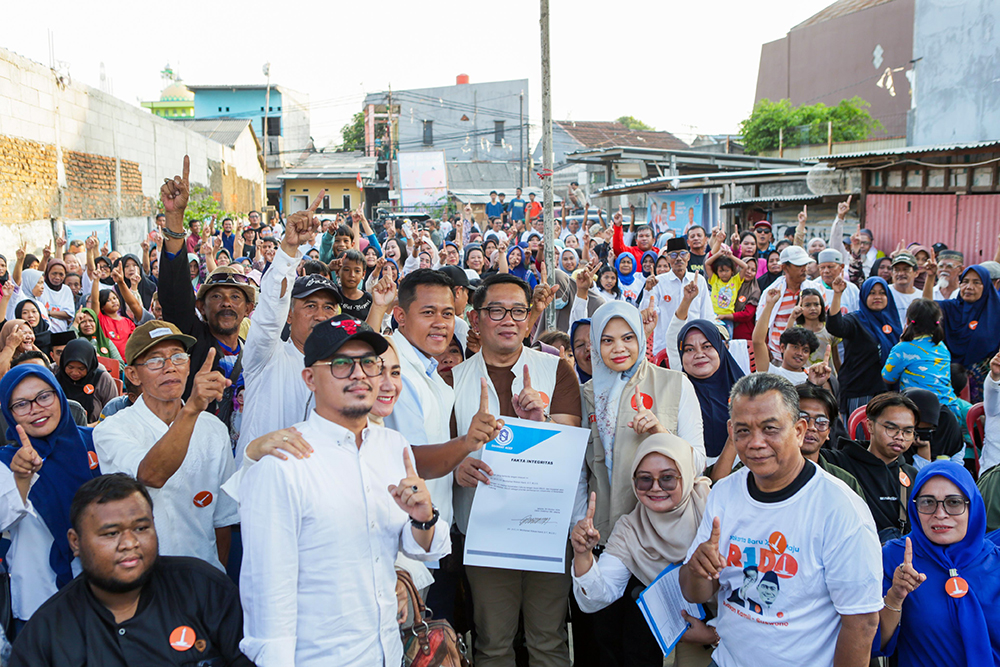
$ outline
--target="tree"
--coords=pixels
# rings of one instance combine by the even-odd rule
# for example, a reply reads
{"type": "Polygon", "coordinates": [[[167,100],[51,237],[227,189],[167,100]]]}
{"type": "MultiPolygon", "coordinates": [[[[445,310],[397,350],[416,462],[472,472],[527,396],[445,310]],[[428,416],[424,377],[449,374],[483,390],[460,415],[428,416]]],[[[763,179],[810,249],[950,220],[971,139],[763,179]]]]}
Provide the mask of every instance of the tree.
{"type": "Polygon", "coordinates": [[[617,119],[617,122],[632,130],[655,131],[655,128],[631,116],[622,116],[617,119]]]}
{"type": "Polygon", "coordinates": [[[783,133],[783,146],[789,147],[807,144],[826,144],[828,122],[832,122],[832,141],[856,141],[866,139],[872,132],[883,129],[882,124],[870,115],[868,102],[858,97],[842,100],[837,106],[829,107],[822,103],[794,107],[788,99],[774,101],[763,99],[755,105],[750,117],[741,122],[740,128],[746,153],[754,154],[779,149],[779,134],[783,133]]]}
{"type": "Polygon", "coordinates": [[[365,144],[364,123],[364,112],[358,112],[353,116],[350,124],[343,126],[341,131],[342,139],[341,151],[353,151],[363,149],[365,144]]]}
{"type": "MultiPolygon", "coordinates": [[[[199,220],[208,223],[214,219],[214,224],[219,225],[225,217],[236,218],[236,214],[226,211],[207,188],[200,186],[192,185],[189,197],[189,202],[185,210],[185,223],[189,225],[192,220],[199,220]]],[[[161,200],[158,204],[158,211],[163,212],[163,205],[161,200]]]]}

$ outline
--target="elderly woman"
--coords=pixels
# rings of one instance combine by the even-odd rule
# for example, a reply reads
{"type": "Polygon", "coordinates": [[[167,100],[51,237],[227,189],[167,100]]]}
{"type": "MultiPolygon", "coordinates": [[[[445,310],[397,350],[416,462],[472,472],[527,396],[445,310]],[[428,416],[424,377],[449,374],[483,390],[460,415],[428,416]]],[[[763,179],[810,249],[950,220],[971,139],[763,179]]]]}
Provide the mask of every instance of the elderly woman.
{"type": "MultiPolygon", "coordinates": [[[[663,663],[663,655],[633,598],[634,594],[650,584],[669,565],[682,563],[698,529],[710,488],[710,481],[695,470],[694,449],[679,437],[665,433],[657,433],[646,437],[636,452],[631,468],[632,490],[638,502],[634,509],[616,522],[598,562],[592,552],[601,538],[593,524],[596,494],[591,494],[586,518],[578,522],[571,533],[574,556],[572,573],[574,596],[582,611],[589,613],[600,612],[593,625],[601,665],[646,665],[660,667],[663,663]]],[[[676,666],[703,665],[708,662],[703,646],[717,642],[717,633],[699,620],[685,616],[692,626],[682,637],[682,642],[675,651],[676,666]]]]}
{"type": "Polygon", "coordinates": [[[986,537],[986,513],[983,500],[969,472],[959,464],[949,461],[936,461],[923,468],[914,481],[908,502],[909,515],[914,525],[909,537],[890,541],[883,548],[884,604],[873,646],[873,655],[890,655],[895,652],[900,667],[927,666],[953,666],[974,667],[996,665],[1000,658],[1000,548],[986,537]]]}

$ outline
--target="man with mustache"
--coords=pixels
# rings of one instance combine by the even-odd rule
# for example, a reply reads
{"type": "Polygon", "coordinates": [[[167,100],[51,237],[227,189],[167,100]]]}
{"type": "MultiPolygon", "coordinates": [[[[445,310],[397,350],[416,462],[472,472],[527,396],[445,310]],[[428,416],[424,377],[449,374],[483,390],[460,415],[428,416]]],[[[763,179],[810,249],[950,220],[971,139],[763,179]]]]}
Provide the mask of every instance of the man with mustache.
{"type": "MultiPolygon", "coordinates": [[[[215,351],[212,369],[221,372],[231,383],[218,401],[209,402],[207,410],[221,419],[229,429],[232,447],[236,446],[241,426],[242,410],[232,398],[245,387],[242,376],[242,341],[239,336],[240,323],[253,309],[257,294],[247,277],[231,266],[221,267],[209,275],[196,294],[192,289],[185,244],[184,215],[190,192],[190,159],[185,156],[181,175],[165,182],[160,191],[166,217],[158,283],[158,292],[164,320],[172,323],[183,333],[196,339],[190,350],[192,367],[201,368],[211,349],[215,351]]],[[[182,398],[186,399],[191,395],[195,374],[189,374],[182,398]]]]}

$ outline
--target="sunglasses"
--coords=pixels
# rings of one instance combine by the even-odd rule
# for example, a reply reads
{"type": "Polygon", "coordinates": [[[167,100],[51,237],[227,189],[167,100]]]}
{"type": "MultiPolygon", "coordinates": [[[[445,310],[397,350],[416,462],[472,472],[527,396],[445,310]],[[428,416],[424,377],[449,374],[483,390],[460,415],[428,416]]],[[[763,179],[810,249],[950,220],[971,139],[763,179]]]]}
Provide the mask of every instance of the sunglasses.
{"type": "Polygon", "coordinates": [[[249,278],[245,275],[237,273],[223,273],[211,276],[207,279],[206,284],[249,284],[249,278]]]}
{"type": "Polygon", "coordinates": [[[633,482],[636,489],[640,491],[648,491],[652,488],[654,480],[657,482],[661,490],[668,492],[675,490],[680,479],[678,476],[665,473],[656,478],[650,475],[637,475],[633,478],[633,482]]]}

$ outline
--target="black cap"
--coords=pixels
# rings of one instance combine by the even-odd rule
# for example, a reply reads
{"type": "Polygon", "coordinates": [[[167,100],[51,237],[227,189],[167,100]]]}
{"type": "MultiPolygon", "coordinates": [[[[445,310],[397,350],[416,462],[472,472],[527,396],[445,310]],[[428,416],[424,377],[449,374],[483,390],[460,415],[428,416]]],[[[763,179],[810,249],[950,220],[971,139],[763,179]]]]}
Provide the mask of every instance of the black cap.
{"type": "Polygon", "coordinates": [[[388,343],[385,338],[376,332],[367,324],[348,315],[341,314],[319,324],[313,328],[304,345],[305,366],[309,367],[318,361],[331,357],[346,343],[353,340],[359,340],[369,344],[378,355],[384,353],[388,347],[388,343]]]}
{"type": "Polygon", "coordinates": [[[292,299],[299,299],[304,298],[318,291],[325,290],[331,292],[338,304],[342,303],[341,296],[336,286],[328,279],[320,274],[312,274],[296,278],[291,295],[292,299]]]}
{"type": "Polygon", "coordinates": [[[666,252],[687,251],[689,248],[686,238],[682,236],[668,239],[666,248],[666,252]]]}
{"type": "Polygon", "coordinates": [[[470,283],[467,275],[464,270],[457,266],[451,265],[447,265],[439,268],[438,270],[450,277],[455,285],[466,288],[470,288],[470,283]]]}
{"type": "Polygon", "coordinates": [[[920,413],[919,422],[926,422],[937,428],[939,421],[941,405],[937,395],[928,390],[914,387],[903,390],[903,395],[911,399],[916,405],[920,413]]]}

